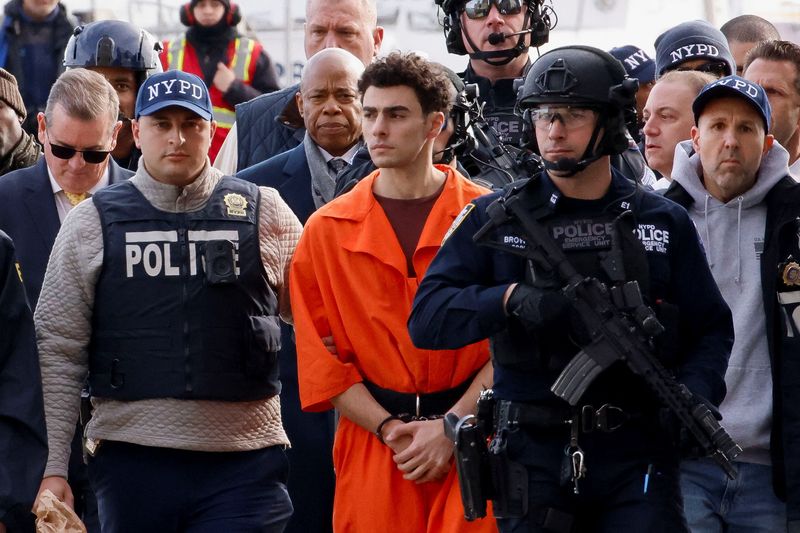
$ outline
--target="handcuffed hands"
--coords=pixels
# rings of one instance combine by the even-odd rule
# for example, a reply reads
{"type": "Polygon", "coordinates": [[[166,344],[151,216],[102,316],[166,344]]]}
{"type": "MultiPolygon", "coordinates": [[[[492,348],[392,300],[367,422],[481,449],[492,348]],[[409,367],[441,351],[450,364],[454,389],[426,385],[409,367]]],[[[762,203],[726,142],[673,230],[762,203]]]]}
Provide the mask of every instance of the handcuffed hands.
{"type": "Polygon", "coordinates": [[[408,423],[395,425],[385,433],[384,441],[395,449],[391,444],[406,439],[410,439],[410,443],[397,454],[393,458],[405,479],[418,483],[422,483],[439,480],[447,475],[451,467],[450,463],[453,453],[453,444],[444,434],[444,428],[441,419],[413,421],[408,423]]]}

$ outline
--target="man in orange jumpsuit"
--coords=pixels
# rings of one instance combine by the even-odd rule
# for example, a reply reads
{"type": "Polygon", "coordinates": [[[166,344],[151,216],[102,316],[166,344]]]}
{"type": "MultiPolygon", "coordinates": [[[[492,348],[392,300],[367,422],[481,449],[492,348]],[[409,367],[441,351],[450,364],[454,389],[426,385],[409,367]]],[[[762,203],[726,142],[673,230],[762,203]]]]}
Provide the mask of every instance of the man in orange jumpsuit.
{"type": "Polygon", "coordinates": [[[487,343],[479,343],[457,350],[430,351],[413,347],[406,324],[418,284],[459,212],[472,199],[487,192],[448,167],[432,165],[433,142],[443,125],[449,106],[448,80],[419,56],[394,53],[368,66],[359,83],[364,108],[363,129],[369,152],[378,169],[349,192],[324,206],[309,218],[294,257],[290,278],[292,306],[296,329],[300,396],[304,410],[316,411],[337,408],[341,414],[334,447],[334,464],[337,476],[333,523],[335,532],[496,532],[492,517],[471,524],[464,519],[452,457],[452,443],[444,436],[441,416],[450,411],[462,416],[474,410],[479,391],[492,385],[487,343]]]}

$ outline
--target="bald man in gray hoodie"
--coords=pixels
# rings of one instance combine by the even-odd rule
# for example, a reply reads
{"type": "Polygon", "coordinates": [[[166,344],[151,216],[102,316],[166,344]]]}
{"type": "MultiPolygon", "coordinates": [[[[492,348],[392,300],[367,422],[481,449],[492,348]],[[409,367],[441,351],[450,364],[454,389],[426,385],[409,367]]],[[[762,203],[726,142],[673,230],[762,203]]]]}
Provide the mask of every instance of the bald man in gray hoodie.
{"type": "Polygon", "coordinates": [[[705,86],[692,105],[696,124],[692,129],[692,140],[681,143],[676,150],[671,186],[665,195],[686,207],[698,229],[714,277],[734,316],[735,341],[726,375],[727,395],[720,408],[726,428],[744,450],[734,464],[739,474],[737,480],[729,480],[708,458],[683,461],[681,482],[687,519],[694,533],[743,530],[763,532],[800,531],[800,461],[796,445],[800,445],[800,368],[794,360],[800,352],[800,309],[800,255],[797,218],[800,214],[800,187],[789,177],[787,152],[767,133],[772,112],[763,87],[736,76],[729,76],[705,86]]]}

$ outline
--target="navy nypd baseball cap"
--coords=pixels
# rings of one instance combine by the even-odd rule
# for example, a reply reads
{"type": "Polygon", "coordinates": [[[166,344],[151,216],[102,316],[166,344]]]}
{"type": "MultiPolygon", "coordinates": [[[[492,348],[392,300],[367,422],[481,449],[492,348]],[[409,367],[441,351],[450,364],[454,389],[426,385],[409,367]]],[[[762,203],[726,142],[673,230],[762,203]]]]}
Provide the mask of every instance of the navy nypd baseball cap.
{"type": "Polygon", "coordinates": [[[206,86],[202,79],[193,74],[177,70],[170,70],[165,72],[155,74],[147,78],[140,88],[137,97],[135,109],[135,118],[150,115],[166,107],[177,106],[190,110],[205,120],[211,121],[213,117],[212,103],[206,86]]]}
{"type": "Polygon", "coordinates": [[[693,102],[692,107],[696,125],[703,110],[708,102],[716,98],[727,97],[736,97],[744,99],[756,109],[764,122],[765,128],[765,133],[769,131],[771,120],[771,107],[765,91],[761,86],[736,75],[732,75],[720,79],[705,86],[693,102]]]}
{"type": "Polygon", "coordinates": [[[630,77],[638,79],[640,86],[655,81],[655,61],[643,50],[637,46],[629,45],[612,48],[609,53],[622,63],[623,66],[630,77]]]}

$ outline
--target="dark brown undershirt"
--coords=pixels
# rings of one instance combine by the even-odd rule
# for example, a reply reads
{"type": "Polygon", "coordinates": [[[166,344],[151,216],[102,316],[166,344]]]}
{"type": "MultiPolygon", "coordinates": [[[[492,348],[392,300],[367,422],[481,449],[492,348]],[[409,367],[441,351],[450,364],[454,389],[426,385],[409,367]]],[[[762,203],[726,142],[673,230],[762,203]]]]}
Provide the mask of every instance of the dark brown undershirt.
{"type": "Polygon", "coordinates": [[[405,256],[409,277],[416,277],[413,261],[413,256],[428,217],[433,206],[443,190],[444,183],[437,192],[427,197],[411,199],[393,199],[375,195],[376,199],[383,209],[396,235],[405,256]]]}

